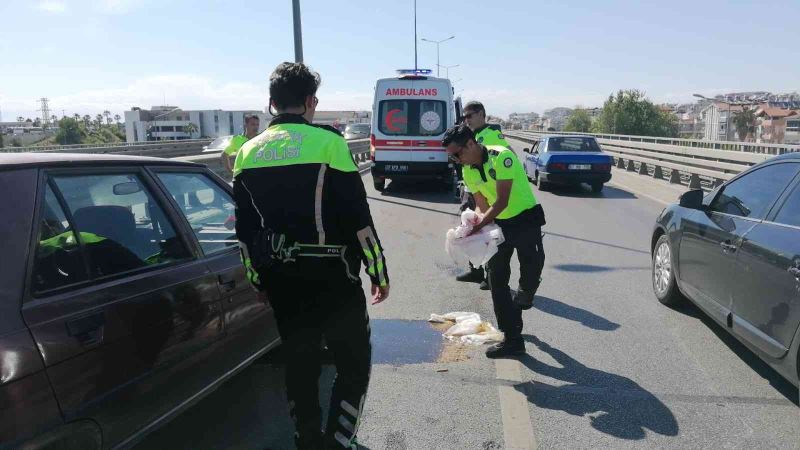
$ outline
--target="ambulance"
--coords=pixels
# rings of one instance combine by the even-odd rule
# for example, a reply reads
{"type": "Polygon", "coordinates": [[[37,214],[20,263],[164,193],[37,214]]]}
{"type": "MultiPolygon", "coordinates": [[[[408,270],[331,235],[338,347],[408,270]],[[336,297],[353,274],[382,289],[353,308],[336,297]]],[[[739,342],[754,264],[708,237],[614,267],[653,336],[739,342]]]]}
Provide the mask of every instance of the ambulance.
{"type": "Polygon", "coordinates": [[[376,80],[370,140],[370,154],[373,164],[371,171],[375,189],[382,192],[385,188],[387,180],[408,179],[441,181],[443,187],[454,189],[455,181],[454,165],[450,162],[442,145],[442,138],[445,131],[456,123],[461,114],[460,100],[454,99],[454,90],[449,80],[430,76],[430,69],[416,70],[400,70],[397,77],[376,80]]]}

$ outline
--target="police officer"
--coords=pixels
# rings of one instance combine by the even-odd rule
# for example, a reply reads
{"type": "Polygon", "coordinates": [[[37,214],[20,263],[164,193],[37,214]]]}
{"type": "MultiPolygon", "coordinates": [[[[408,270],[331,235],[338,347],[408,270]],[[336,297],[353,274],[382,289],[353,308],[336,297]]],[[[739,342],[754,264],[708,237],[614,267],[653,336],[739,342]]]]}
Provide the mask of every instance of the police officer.
{"type": "MultiPolygon", "coordinates": [[[[488,145],[499,145],[511,149],[510,145],[505,139],[500,129],[499,125],[489,124],[486,123],[486,113],[484,105],[478,101],[471,101],[465,105],[462,117],[465,124],[473,131],[476,140],[479,144],[488,145]]],[[[455,278],[459,281],[480,283],[481,290],[488,290],[489,286],[485,278],[483,267],[475,268],[470,262],[470,271],[455,278]]],[[[470,209],[475,209],[475,202],[472,194],[467,191],[464,196],[465,198],[461,210],[470,209]]],[[[458,169],[461,171],[460,164],[458,169]]]]}
{"type": "Polygon", "coordinates": [[[244,143],[256,136],[260,125],[260,120],[258,116],[254,114],[247,114],[244,118],[245,128],[243,134],[233,136],[228,146],[223,151],[221,156],[224,166],[229,173],[233,171],[232,161],[244,143]]]}
{"type": "Polygon", "coordinates": [[[389,279],[382,247],[373,223],[358,168],[343,137],[333,127],[311,124],[318,101],[316,95],[321,78],[304,64],[287,62],[279,65],[270,76],[270,111],[277,110],[266,130],[242,146],[234,164],[234,193],[236,205],[236,230],[249,278],[257,290],[264,292],[273,307],[287,358],[286,385],[291,414],[296,428],[295,440],[299,449],[336,448],[354,448],[371,368],[370,330],[365,298],[358,271],[363,261],[372,284],[372,305],[387,300],[389,293],[389,279]],[[321,342],[323,336],[332,354],[337,371],[325,433],[320,432],[321,412],[318,398],[321,342]]]}
{"type": "Polygon", "coordinates": [[[500,330],[505,333],[505,341],[489,348],[485,354],[491,358],[505,357],[525,353],[525,348],[521,334],[523,326],[521,310],[532,308],[534,295],[539,286],[545,256],[542,244],[541,227],[544,223],[544,213],[533,193],[522,165],[514,152],[507,147],[481,144],[477,142],[473,133],[465,123],[450,129],[444,134],[443,143],[451,160],[463,165],[464,181],[473,193],[479,212],[484,216],[474,229],[473,233],[490,223],[494,222],[502,229],[505,239],[487,265],[487,273],[495,312],[500,330]],[[509,283],[511,271],[510,260],[515,249],[520,265],[519,289],[512,299],[509,283]]]}

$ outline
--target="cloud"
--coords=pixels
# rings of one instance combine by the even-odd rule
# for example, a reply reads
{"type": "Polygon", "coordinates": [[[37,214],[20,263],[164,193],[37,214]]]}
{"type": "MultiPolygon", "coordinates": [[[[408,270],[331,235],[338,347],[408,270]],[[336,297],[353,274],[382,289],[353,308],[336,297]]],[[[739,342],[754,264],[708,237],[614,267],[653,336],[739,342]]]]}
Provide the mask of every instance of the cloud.
{"type": "Polygon", "coordinates": [[[130,11],[138,2],[135,0],[95,0],[96,6],[101,12],[108,14],[124,14],[130,11]]]}
{"type": "Polygon", "coordinates": [[[39,10],[54,14],[58,14],[66,12],[67,7],[65,1],[51,0],[46,0],[38,3],[35,7],[39,10]]]}

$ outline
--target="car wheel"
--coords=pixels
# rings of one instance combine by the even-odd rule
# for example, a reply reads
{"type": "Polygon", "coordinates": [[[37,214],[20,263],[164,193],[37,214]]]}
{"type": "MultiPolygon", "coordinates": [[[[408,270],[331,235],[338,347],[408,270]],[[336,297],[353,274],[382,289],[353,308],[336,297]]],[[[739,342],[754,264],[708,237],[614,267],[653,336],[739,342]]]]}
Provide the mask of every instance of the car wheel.
{"type": "Polygon", "coordinates": [[[374,187],[377,191],[382,192],[385,190],[385,179],[373,179],[374,187]]]}
{"type": "Polygon", "coordinates": [[[537,187],[539,191],[545,191],[549,190],[550,184],[542,180],[537,178],[537,187]]]}
{"type": "Polygon", "coordinates": [[[663,304],[669,306],[675,306],[681,304],[685,299],[678,289],[675,277],[674,267],[669,239],[666,234],[660,237],[656,244],[652,259],[652,279],[654,292],[658,300],[663,304]]]}
{"type": "Polygon", "coordinates": [[[591,185],[591,189],[593,193],[598,193],[602,192],[604,185],[603,183],[592,183],[591,185]]]}

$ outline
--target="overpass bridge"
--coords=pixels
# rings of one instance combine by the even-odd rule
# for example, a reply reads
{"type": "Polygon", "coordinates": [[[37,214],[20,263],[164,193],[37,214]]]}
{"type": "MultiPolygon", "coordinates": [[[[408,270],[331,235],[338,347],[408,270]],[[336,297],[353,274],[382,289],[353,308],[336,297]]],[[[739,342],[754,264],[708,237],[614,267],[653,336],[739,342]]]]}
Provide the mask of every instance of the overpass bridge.
{"type": "MultiPolygon", "coordinates": [[[[797,390],[696,308],[669,309],[659,304],[653,295],[650,274],[650,240],[654,221],[664,206],[690,187],[694,173],[706,188],[765,156],[757,152],[745,157],[735,150],[701,149],[707,157],[710,151],[726,151],[719,163],[671,148],[606,142],[601,143],[623,163],[613,170],[613,180],[600,195],[581,187],[535,193],[548,214],[544,244],[548,257],[534,308],[523,314],[528,355],[518,360],[491,361],[484,358],[482,348],[456,345],[442,340],[425,322],[431,313],[474,311],[494,321],[489,293],[454,279],[464,268],[455,266],[444,252],[444,232],[458,223],[458,206],[452,194],[418,183],[391,183],[383,193],[374,190],[368,169],[362,172],[372,213],[386,250],[393,294],[386,303],[368,308],[372,321],[375,365],[359,440],[368,449],[735,448],[797,448],[800,438],[797,390]],[[672,170],[679,173],[680,183],[670,183],[672,170]],[[653,176],[658,161],[661,165],[662,179],[653,176]]],[[[250,367],[191,410],[142,442],[136,449],[291,448],[290,428],[280,380],[281,366],[264,362],[250,367]]],[[[511,132],[510,141],[519,154],[537,135],[511,132]]],[[[219,169],[218,154],[182,157],[219,169]]],[[[350,147],[367,169],[366,141],[353,141],[350,147]]],[[[324,385],[330,388],[332,370],[323,375],[324,385]]]]}

